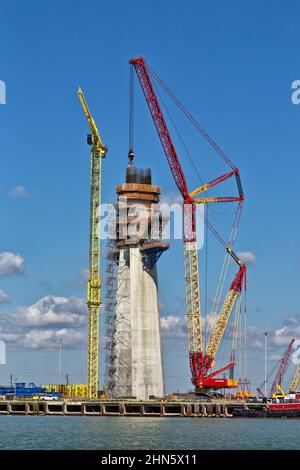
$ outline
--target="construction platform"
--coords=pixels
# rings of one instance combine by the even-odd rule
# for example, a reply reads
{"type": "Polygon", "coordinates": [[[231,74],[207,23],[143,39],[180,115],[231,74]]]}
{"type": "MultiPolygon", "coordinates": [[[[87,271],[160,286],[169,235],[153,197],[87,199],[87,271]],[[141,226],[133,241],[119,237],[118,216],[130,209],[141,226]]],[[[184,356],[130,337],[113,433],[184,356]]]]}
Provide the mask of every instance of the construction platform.
{"type": "Polygon", "coordinates": [[[32,400],[5,400],[0,402],[0,415],[70,415],[87,416],[152,417],[224,417],[229,418],[234,416],[232,413],[238,409],[242,411],[259,409],[266,410],[266,405],[260,404],[219,400],[211,402],[193,401],[139,400],[79,401],[75,400],[50,401],[32,400]]]}

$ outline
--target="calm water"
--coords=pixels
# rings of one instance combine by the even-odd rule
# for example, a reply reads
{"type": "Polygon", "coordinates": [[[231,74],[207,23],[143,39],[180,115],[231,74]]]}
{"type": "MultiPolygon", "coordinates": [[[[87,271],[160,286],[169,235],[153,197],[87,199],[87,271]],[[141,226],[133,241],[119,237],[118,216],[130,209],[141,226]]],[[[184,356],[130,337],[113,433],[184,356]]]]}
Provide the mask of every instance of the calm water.
{"type": "Polygon", "coordinates": [[[110,450],[123,449],[267,449],[300,449],[300,420],[269,419],[265,420],[237,419],[231,419],[155,418],[137,418],[49,416],[10,416],[0,416],[0,449],[104,449],[110,450]]]}

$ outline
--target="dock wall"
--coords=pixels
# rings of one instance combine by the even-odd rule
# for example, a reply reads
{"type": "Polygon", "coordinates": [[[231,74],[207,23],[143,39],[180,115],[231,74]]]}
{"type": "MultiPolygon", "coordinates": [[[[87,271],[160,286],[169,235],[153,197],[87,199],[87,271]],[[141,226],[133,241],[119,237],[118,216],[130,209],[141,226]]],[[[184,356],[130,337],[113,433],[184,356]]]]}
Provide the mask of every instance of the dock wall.
{"type": "MultiPolygon", "coordinates": [[[[216,417],[220,417],[225,418],[232,417],[232,408],[237,406],[232,403],[218,402],[207,402],[209,403],[197,402],[155,401],[125,401],[121,400],[105,401],[74,401],[69,400],[48,402],[44,401],[27,401],[16,400],[12,401],[0,401],[0,415],[55,415],[100,416],[165,417],[201,417],[205,418],[216,417]]],[[[248,404],[242,403],[237,404],[242,411],[248,409],[248,404]]]]}

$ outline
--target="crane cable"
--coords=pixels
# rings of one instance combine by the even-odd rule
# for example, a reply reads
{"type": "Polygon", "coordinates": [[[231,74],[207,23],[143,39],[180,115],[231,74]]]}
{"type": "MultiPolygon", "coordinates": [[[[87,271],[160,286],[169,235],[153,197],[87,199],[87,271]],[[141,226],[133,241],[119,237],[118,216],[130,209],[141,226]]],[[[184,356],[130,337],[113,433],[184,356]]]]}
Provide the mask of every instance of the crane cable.
{"type": "MultiPolygon", "coordinates": [[[[186,145],[180,133],[179,132],[178,128],[175,123],[174,119],[173,119],[169,110],[155,82],[153,82],[154,87],[156,92],[159,97],[160,101],[162,104],[166,113],[168,116],[171,122],[183,148],[195,172],[201,183],[201,185],[204,185],[204,182],[198,171],[198,170],[194,162],[186,145]]],[[[204,195],[208,192],[204,191],[204,195]]]]}
{"type": "Polygon", "coordinates": [[[160,84],[169,96],[176,104],[182,111],[195,127],[203,136],[208,142],[216,151],[220,156],[232,169],[232,170],[236,169],[236,168],[229,158],[225,153],[217,144],[208,134],[204,129],[178,99],[174,94],[167,86],[159,77],[150,66],[147,62],[145,62],[148,69],[151,74],[160,84]]]}
{"type": "MultiPolygon", "coordinates": [[[[201,176],[195,163],[192,158],[190,153],[180,133],[178,128],[175,123],[174,119],[171,114],[162,95],[159,90],[158,86],[157,86],[155,81],[153,81],[153,85],[162,105],[164,108],[165,112],[169,118],[172,125],[183,148],[185,153],[193,168],[202,186],[203,184],[204,186],[204,182],[201,176]]],[[[216,211],[213,207],[214,206],[207,205],[207,208],[216,215],[220,215],[222,213],[222,214],[229,210],[229,207],[227,210],[223,210],[223,212],[220,212],[216,211]]],[[[207,190],[203,191],[203,193],[206,197],[207,193],[207,190]]]]}
{"type": "MultiPolygon", "coordinates": [[[[225,154],[217,145],[208,135],[196,120],[190,114],[179,100],[175,96],[169,89],[165,83],[160,79],[150,66],[146,63],[147,67],[152,75],[162,87],[170,97],[191,121],[202,134],[216,150],[218,153],[226,162],[233,170],[235,167],[228,157],[225,154]]],[[[196,166],[191,157],[187,148],[171,115],[157,87],[154,82],[155,89],[163,105],[168,116],[172,123],[180,141],[194,169],[202,184],[204,183],[198,171],[196,166]]],[[[226,255],[229,254],[229,260],[231,255],[236,261],[235,256],[228,252],[228,248],[232,248],[233,244],[232,241],[226,242],[218,232],[208,220],[208,218],[203,214],[203,219],[211,231],[227,251],[226,255]]],[[[236,211],[236,214],[241,210],[242,206],[240,203],[236,211]]],[[[236,215],[234,221],[238,217],[236,215]]],[[[239,215],[238,219],[241,217],[239,215]]],[[[234,238],[235,240],[236,233],[234,238]]]]}
{"type": "MultiPolygon", "coordinates": [[[[206,223],[205,226],[205,238],[206,242],[205,253],[205,292],[204,313],[204,348],[206,351],[207,341],[207,321],[208,301],[208,227],[206,223]]],[[[206,216],[208,221],[208,210],[206,216]]],[[[207,208],[209,207],[207,204],[207,208]]]]}
{"type": "MultiPolygon", "coordinates": [[[[212,232],[226,250],[225,256],[218,283],[215,296],[214,298],[212,312],[217,312],[220,302],[229,266],[231,255],[227,248],[233,248],[236,238],[242,210],[243,206],[243,201],[239,201],[236,211],[228,244],[224,240],[213,226],[208,219],[208,210],[206,215],[203,216],[205,222],[206,234],[205,265],[205,288],[204,311],[204,344],[206,350],[206,343],[208,343],[208,335],[211,336],[211,328],[208,328],[207,321],[207,313],[208,307],[207,303],[208,295],[207,296],[208,278],[207,274],[208,270],[208,246],[207,227],[209,227],[212,232]]],[[[154,80],[154,86],[156,93],[157,93],[167,115],[170,120],[186,154],[196,173],[202,185],[203,185],[203,181],[194,162],[184,141],[166,104],[154,80]]],[[[158,83],[162,84],[162,81],[153,73],[154,78],[158,79],[158,83]]],[[[163,88],[167,90],[166,84],[163,88]]],[[[208,204],[207,208],[212,209],[208,204]]]]}
{"type": "MultiPolygon", "coordinates": [[[[214,227],[208,220],[208,213],[202,216],[205,222],[206,231],[208,227],[221,244],[226,250],[225,256],[218,283],[213,303],[213,307],[211,312],[217,312],[220,302],[229,266],[231,256],[231,251],[234,245],[241,216],[241,212],[243,207],[243,201],[239,201],[236,211],[228,243],[226,242],[214,227]]],[[[165,91],[172,100],[184,113],[223,159],[233,170],[235,167],[226,155],[208,135],[200,125],[186,109],[165,84],[151,68],[147,63],[147,66],[152,75],[165,91]]],[[[194,162],[182,137],[155,81],[154,82],[154,86],[157,93],[167,115],[193,168],[201,183],[203,186],[203,181],[194,162]]],[[[204,333],[204,344],[208,343],[208,335],[211,336],[211,328],[208,328],[207,321],[207,289],[208,283],[207,278],[208,250],[206,244],[205,267],[205,284],[204,333]]],[[[211,211],[212,209],[208,204],[207,206],[211,211]]],[[[208,240],[207,233],[206,234],[206,240],[208,240]]]]}
{"type": "MultiPolygon", "coordinates": [[[[225,281],[229,266],[230,259],[231,257],[229,252],[227,251],[224,258],[223,264],[220,275],[214,299],[212,306],[212,312],[216,312],[220,304],[222,292],[223,292],[224,286],[225,281]]],[[[243,203],[243,201],[240,201],[239,205],[238,205],[230,236],[230,238],[227,247],[233,248],[236,239],[238,227],[239,225],[243,203]]]]}
{"type": "Polygon", "coordinates": [[[129,150],[128,155],[129,161],[129,165],[133,165],[132,161],[134,157],[134,122],[135,100],[135,76],[134,69],[131,65],[130,70],[130,79],[129,100],[129,150]]]}

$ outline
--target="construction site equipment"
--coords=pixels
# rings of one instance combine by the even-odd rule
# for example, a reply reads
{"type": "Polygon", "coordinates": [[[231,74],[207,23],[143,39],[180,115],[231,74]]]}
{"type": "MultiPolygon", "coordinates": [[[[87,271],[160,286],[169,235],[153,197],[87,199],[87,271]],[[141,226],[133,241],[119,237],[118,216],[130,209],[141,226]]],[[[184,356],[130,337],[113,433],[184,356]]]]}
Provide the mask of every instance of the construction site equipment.
{"type": "Polygon", "coordinates": [[[100,272],[100,216],[99,212],[101,201],[102,159],[106,156],[107,148],[103,143],[100,136],[95,122],[90,112],[82,90],[80,87],[78,90],[78,96],[81,104],[91,132],[87,137],[88,144],[92,146],[90,170],[90,227],[89,250],[89,275],[87,285],[88,326],[88,371],[87,376],[88,394],[90,398],[94,399],[98,398],[98,374],[99,352],[99,322],[101,295],[100,272]]]}
{"type": "Polygon", "coordinates": [[[280,384],[277,384],[276,389],[277,387],[277,391],[273,393],[272,398],[280,399],[284,399],[285,397],[285,393],[282,388],[280,384]]]}
{"type": "Polygon", "coordinates": [[[46,389],[45,387],[37,387],[33,382],[29,383],[26,387],[26,383],[21,382],[17,382],[12,386],[1,386],[0,389],[0,396],[8,396],[27,397],[35,395],[37,395],[45,393],[46,389]]]}
{"type": "Polygon", "coordinates": [[[296,393],[300,380],[300,362],[296,367],[296,369],[294,373],[293,377],[289,386],[289,393],[296,393]]]}
{"type": "Polygon", "coordinates": [[[246,400],[250,398],[255,398],[255,395],[248,391],[238,391],[230,397],[233,399],[240,400],[246,400]]]}
{"type": "MultiPolygon", "coordinates": [[[[282,382],[284,378],[286,372],[291,358],[293,346],[296,338],[292,338],[288,346],[280,360],[278,362],[272,369],[268,375],[267,380],[267,384],[273,375],[276,370],[277,370],[270,390],[268,396],[270,398],[278,396],[277,389],[281,393],[279,394],[284,395],[282,388],[282,382]]],[[[266,381],[262,381],[264,382],[257,388],[258,396],[262,398],[267,398],[262,390],[265,386],[266,381]]],[[[291,382],[290,389],[291,389],[292,384],[291,382]]]]}
{"type": "MultiPolygon", "coordinates": [[[[226,388],[235,388],[237,384],[236,380],[216,378],[217,375],[226,370],[235,367],[233,362],[219,370],[212,372],[215,362],[215,357],[237,299],[245,285],[246,273],[246,267],[233,251],[231,243],[227,244],[207,220],[204,221],[224,247],[229,255],[225,272],[226,273],[230,257],[238,264],[239,269],[233,280],[206,350],[203,346],[200,304],[200,293],[198,273],[198,259],[196,233],[196,204],[201,204],[238,201],[240,211],[244,198],[240,178],[239,171],[224,153],[184,107],[175,96],[159,78],[146,62],[142,56],[128,61],[134,68],[139,81],[165,155],[175,182],[183,198],[184,218],[184,254],[186,301],[186,313],[188,336],[189,359],[192,376],[192,382],[195,386],[196,390],[226,388]],[[152,83],[151,75],[155,78],[177,105],[227,164],[231,171],[215,179],[193,191],[189,192],[187,182],[177,153],[152,83]],[[202,193],[235,175],[239,195],[235,197],[194,198],[202,193]]],[[[236,233],[234,229],[234,239],[236,233]]]]}
{"type": "Polygon", "coordinates": [[[51,384],[49,385],[45,385],[44,387],[46,392],[53,392],[61,394],[64,397],[85,398],[89,397],[89,388],[87,384],[79,384],[63,385],[51,384]]]}
{"type": "Polygon", "coordinates": [[[293,337],[289,344],[280,361],[279,362],[279,366],[270,390],[269,397],[273,397],[274,393],[275,395],[277,390],[278,389],[283,392],[281,388],[281,385],[288,367],[292,353],[293,345],[295,341],[295,337],[294,339],[293,337]]]}

